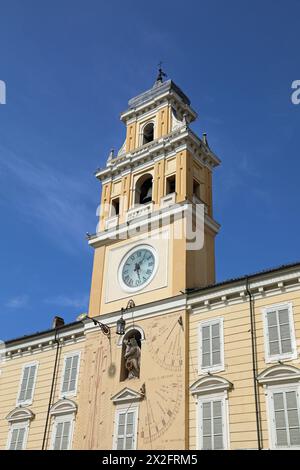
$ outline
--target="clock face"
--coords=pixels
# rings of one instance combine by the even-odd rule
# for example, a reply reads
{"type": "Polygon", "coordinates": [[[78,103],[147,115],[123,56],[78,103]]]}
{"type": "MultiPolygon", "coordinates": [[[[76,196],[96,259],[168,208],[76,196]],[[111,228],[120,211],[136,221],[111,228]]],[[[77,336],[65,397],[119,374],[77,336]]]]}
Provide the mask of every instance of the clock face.
{"type": "Polygon", "coordinates": [[[155,250],[149,245],[141,245],[136,247],[126,254],[121,263],[119,271],[119,281],[124,290],[132,292],[143,288],[150,283],[154,276],[157,268],[157,256],[155,250]]]}

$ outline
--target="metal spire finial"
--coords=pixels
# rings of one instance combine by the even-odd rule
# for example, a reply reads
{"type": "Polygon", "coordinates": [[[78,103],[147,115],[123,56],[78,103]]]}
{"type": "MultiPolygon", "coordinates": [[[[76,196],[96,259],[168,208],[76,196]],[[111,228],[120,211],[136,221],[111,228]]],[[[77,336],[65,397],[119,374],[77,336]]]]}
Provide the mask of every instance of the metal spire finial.
{"type": "Polygon", "coordinates": [[[158,75],[156,79],[156,83],[158,82],[162,83],[163,82],[163,78],[166,77],[167,77],[167,75],[162,69],[162,62],[160,61],[158,65],[158,75]]]}

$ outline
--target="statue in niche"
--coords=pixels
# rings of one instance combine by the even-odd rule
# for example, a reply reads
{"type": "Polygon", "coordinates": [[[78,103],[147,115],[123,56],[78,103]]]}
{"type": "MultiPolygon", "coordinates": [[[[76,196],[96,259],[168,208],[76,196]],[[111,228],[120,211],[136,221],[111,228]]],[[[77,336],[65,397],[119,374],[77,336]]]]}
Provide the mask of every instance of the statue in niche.
{"type": "Polygon", "coordinates": [[[125,367],[128,372],[127,379],[139,378],[140,372],[140,364],[141,350],[139,346],[135,337],[134,336],[129,338],[126,342],[126,347],[124,356],[125,362],[125,367]]]}

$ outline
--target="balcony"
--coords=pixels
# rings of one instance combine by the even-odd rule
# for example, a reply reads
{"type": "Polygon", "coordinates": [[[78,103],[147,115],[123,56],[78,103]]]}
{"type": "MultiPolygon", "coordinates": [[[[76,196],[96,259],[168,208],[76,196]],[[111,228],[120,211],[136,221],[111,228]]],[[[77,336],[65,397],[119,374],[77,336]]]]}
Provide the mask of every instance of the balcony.
{"type": "Polygon", "coordinates": [[[152,213],[153,206],[153,202],[150,202],[150,203],[142,205],[137,205],[130,209],[128,211],[126,215],[126,222],[129,222],[133,220],[134,219],[148,215],[151,211],[152,213]]]}
{"type": "Polygon", "coordinates": [[[112,216],[106,219],[105,224],[105,229],[107,230],[115,227],[118,226],[119,222],[119,216],[117,215],[113,216],[112,216]]]}

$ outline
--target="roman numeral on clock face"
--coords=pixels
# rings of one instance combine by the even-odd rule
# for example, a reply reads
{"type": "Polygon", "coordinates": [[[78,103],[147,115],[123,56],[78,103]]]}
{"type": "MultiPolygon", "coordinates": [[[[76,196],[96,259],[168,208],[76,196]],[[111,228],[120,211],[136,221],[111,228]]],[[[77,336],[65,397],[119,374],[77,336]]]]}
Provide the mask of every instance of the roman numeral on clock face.
{"type": "Polygon", "coordinates": [[[141,287],[148,282],[149,282],[154,274],[156,260],[154,252],[146,247],[139,248],[132,252],[132,251],[128,254],[123,265],[121,276],[122,276],[122,281],[125,286],[132,288],[137,287],[141,287]]]}

